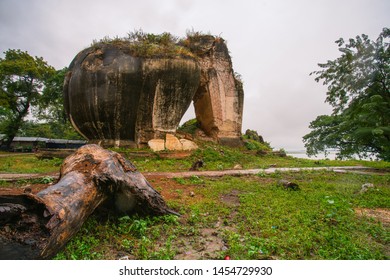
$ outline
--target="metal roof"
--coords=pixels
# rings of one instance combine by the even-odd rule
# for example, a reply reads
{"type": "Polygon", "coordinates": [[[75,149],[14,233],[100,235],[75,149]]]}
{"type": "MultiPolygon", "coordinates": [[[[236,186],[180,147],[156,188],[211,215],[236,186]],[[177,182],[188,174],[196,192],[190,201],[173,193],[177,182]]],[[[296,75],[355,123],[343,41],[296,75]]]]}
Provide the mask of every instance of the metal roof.
{"type": "Polygon", "coordinates": [[[47,139],[46,142],[47,143],[65,144],[82,144],[87,142],[84,140],[75,140],[59,139],[47,139]]]}
{"type": "Polygon", "coordinates": [[[14,137],[13,142],[45,142],[50,139],[47,138],[35,137],[34,137],[14,137]]]}
{"type": "Polygon", "coordinates": [[[76,140],[58,139],[54,139],[38,137],[14,137],[13,142],[43,142],[47,143],[66,144],[83,144],[88,142],[84,140],[76,140]]]}

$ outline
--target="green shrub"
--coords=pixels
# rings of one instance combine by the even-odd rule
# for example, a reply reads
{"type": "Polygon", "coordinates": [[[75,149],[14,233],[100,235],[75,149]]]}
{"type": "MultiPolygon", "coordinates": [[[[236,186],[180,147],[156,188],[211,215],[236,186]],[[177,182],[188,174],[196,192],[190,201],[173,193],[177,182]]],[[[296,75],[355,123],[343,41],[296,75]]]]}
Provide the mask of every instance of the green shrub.
{"type": "Polygon", "coordinates": [[[256,151],[272,151],[268,143],[263,143],[250,139],[246,139],[244,143],[245,143],[245,147],[249,150],[256,151]]]}
{"type": "Polygon", "coordinates": [[[194,135],[196,131],[196,130],[199,126],[197,119],[191,119],[187,121],[178,128],[178,132],[188,133],[192,135],[194,135]]]}

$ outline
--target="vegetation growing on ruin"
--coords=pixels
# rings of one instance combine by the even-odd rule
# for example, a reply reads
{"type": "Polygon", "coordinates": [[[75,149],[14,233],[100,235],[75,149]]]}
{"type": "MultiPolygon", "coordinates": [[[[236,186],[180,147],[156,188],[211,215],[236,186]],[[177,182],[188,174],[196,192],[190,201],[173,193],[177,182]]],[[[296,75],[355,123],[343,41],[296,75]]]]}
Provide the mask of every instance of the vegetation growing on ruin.
{"type": "MultiPolygon", "coordinates": [[[[99,40],[94,40],[90,46],[94,48],[99,48],[104,44],[111,44],[130,51],[132,55],[141,57],[154,58],[158,58],[162,57],[166,58],[187,57],[197,59],[198,55],[208,50],[199,49],[198,44],[205,40],[220,41],[220,40],[224,41],[221,37],[198,31],[191,30],[187,30],[185,37],[181,37],[175,36],[168,32],[157,34],[149,33],[145,32],[141,29],[127,33],[129,34],[125,37],[117,37],[111,38],[107,36],[99,40]]],[[[242,81],[241,77],[238,73],[234,73],[237,80],[242,81]]]]}
{"type": "Polygon", "coordinates": [[[196,118],[195,119],[191,119],[187,121],[180,126],[178,127],[177,131],[180,133],[187,133],[193,136],[194,136],[196,131],[199,127],[199,124],[196,118]]]}
{"type": "Polygon", "coordinates": [[[172,33],[165,32],[161,34],[157,34],[147,33],[141,30],[136,30],[132,32],[129,32],[127,37],[117,37],[111,38],[107,36],[100,40],[94,40],[91,47],[98,48],[102,46],[102,44],[112,44],[128,50],[135,56],[153,58],[168,58],[183,57],[196,58],[196,55],[187,47],[181,43],[182,39],[171,34],[172,33]]]}

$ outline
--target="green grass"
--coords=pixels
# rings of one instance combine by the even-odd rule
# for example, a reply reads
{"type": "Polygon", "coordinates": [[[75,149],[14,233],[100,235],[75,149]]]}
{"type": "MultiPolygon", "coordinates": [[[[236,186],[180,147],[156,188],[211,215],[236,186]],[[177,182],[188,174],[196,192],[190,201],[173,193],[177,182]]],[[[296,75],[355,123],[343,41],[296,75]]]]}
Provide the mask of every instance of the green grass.
{"type": "Polygon", "coordinates": [[[390,163],[381,161],[377,162],[354,160],[343,161],[337,160],[319,160],[295,158],[290,156],[282,157],[271,155],[260,156],[253,152],[248,151],[245,147],[239,149],[220,146],[209,142],[199,143],[200,148],[192,153],[189,157],[182,159],[167,159],[159,158],[157,153],[155,158],[132,158],[131,154],[132,150],[119,149],[114,149],[130,159],[137,167],[141,172],[187,171],[198,158],[204,160],[204,166],[199,170],[222,170],[233,169],[235,165],[239,164],[244,169],[249,169],[258,168],[263,169],[271,166],[280,167],[315,167],[338,166],[354,166],[361,165],[376,168],[390,168],[390,163]]]}
{"type": "Polygon", "coordinates": [[[0,157],[0,172],[5,173],[47,173],[59,171],[59,169],[62,163],[61,159],[56,158],[49,160],[48,159],[40,160],[33,155],[12,155],[5,157],[0,157]]]}
{"type": "Polygon", "coordinates": [[[174,216],[152,217],[125,216],[121,218],[109,217],[105,220],[99,220],[99,215],[93,215],[80,231],[57,257],[59,259],[111,259],[125,255],[137,259],[166,259],[181,258],[186,251],[199,252],[196,258],[211,259],[221,259],[227,254],[233,259],[389,259],[390,238],[388,226],[375,219],[356,215],[355,208],[390,209],[390,175],[380,176],[348,174],[325,172],[279,173],[261,176],[235,177],[226,177],[215,179],[196,178],[176,179],[177,189],[181,190],[176,198],[169,200],[169,204],[183,215],[179,218],[174,216]],[[300,191],[287,191],[277,183],[281,178],[299,183],[300,191]],[[373,188],[364,193],[359,193],[362,184],[367,183],[375,184],[373,188]],[[190,199],[186,196],[187,188],[192,186],[196,192],[195,197],[190,199]],[[223,246],[213,251],[207,250],[213,242],[222,242],[223,246]],[[212,231],[211,235],[205,237],[204,231],[212,231]]]}
{"type": "MultiPolygon", "coordinates": [[[[120,153],[134,163],[140,172],[152,172],[156,171],[160,172],[175,171],[188,171],[194,162],[199,159],[204,160],[204,166],[199,170],[222,170],[233,169],[235,165],[239,164],[244,169],[251,169],[256,168],[263,169],[271,166],[280,167],[314,167],[337,166],[352,166],[361,165],[374,168],[390,168],[390,162],[376,161],[368,161],[350,160],[346,161],[334,160],[319,160],[303,159],[291,157],[282,157],[271,155],[259,156],[244,147],[238,149],[221,146],[210,142],[201,142],[197,144],[201,147],[186,158],[176,159],[161,158],[158,153],[153,153],[147,149],[111,149],[120,153]],[[132,153],[141,151],[150,153],[151,157],[134,157],[132,153]]],[[[10,154],[6,157],[0,157],[0,172],[5,173],[45,173],[58,171],[63,159],[41,160],[37,159],[34,155],[14,155],[10,154]]]]}
{"type": "MultiPolygon", "coordinates": [[[[206,178],[195,176],[188,178],[165,179],[165,184],[160,180],[151,180],[151,184],[164,195],[168,195],[167,204],[183,215],[179,218],[174,216],[152,217],[127,216],[118,217],[97,212],[89,218],[78,233],[55,258],[60,259],[115,259],[125,256],[136,259],[181,259],[185,258],[206,259],[223,259],[227,254],[233,259],[390,259],[390,245],[389,226],[374,218],[356,215],[356,208],[383,209],[388,213],[390,208],[390,175],[341,174],[327,171],[305,171],[293,173],[260,173],[254,176],[238,177],[206,178]],[[287,191],[277,183],[281,179],[297,182],[300,187],[300,191],[287,191]],[[373,183],[374,187],[363,193],[359,192],[363,183],[373,183]]],[[[187,171],[195,160],[202,158],[206,165],[200,170],[218,170],[231,169],[238,163],[245,169],[275,167],[302,167],[362,165],[385,170],[390,169],[390,163],[382,162],[318,160],[310,160],[269,155],[261,156],[248,152],[245,148],[233,149],[206,142],[199,144],[200,148],[184,159],[162,159],[157,156],[144,158],[131,156],[132,150],[121,149],[117,151],[128,157],[141,171],[187,171]]],[[[61,159],[39,160],[33,155],[0,157],[0,173],[43,173],[59,171],[61,159]]],[[[0,181],[0,187],[22,187],[28,184],[45,184],[53,182],[50,177],[10,182],[0,181]]]]}

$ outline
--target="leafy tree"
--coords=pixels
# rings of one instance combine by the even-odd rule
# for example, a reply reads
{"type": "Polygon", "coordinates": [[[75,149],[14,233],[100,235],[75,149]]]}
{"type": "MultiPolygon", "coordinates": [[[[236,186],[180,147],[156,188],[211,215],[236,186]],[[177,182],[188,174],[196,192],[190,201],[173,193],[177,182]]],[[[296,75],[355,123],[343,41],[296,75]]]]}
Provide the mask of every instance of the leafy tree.
{"type": "Polygon", "coordinates": [[[384,28],[376,41],[372,41],[364,34],[346,42],[342,38],[336,41],[342,56],[336,59],[323,64],[318,64],[321,70],[312,72],[316,77],[317,82],[322,81],[327,87],[327,95],[326,100],[333,108],[332,114],[319,116],[310,123],[311,132],[303,137],[308,154],[313,155],[331,148],[339,149],[339,158],[344,158],[356,155],[367,157],[373,155],[383,160],[390,161],[390,39],[390,28],[384,28]]]}
{"type": "Polygon", "coordinates": [[[24,121],[19,130],[17,136],[29,137],[33,137],[54,138],[59,138],[53,132],[49,123],[38,123],[34,121],[30,120],[26,120],[28,121],[24,121]]]}
{"type": "Polygon", "coordinates": [[[42,94],[38,101],[38,105],[35,111],[38,120],[48,122],[55,122],[66,123],[67,118],[63,106],[63,87],[65,76],[68,71],[66,67],[60,70],[56,70],[49,78],[45,80],[44,84],[45,86],[42,92],[42,94]]]}
{"type": "Polygon", "coordinates": [[[54,68],[49,65],[42,58],[29,56],[28,52],[10,49],[4,53],[5,57],[0,59],[0,104],[2,108],[0,111],[2,121],[0,126],[2,130],[1,132],[6,135],[6,144],[8,147],[17,133],[29,111],[31,105],[37,104],[44,87],[44,81],[54,74],[54,68]]]}
{"type": "MultiPolygon", "coordinates": [[[[43,136],[41,137],[72,139],[83,139],[72,126],[69,121],[64,110],[63,93],[63,87],[65,76],[69,69],[65,67],[64,69],[58,70],[45,81],[45,86],[43,90],[42,95],[38,101],[38,105],[35,109],[35,115],[39,121],[45,123],[36,124],[33,127],[37,129],[36,133],[42,133],[46,127],[48,128],[47,135],[52,135],[51,137],[43,136]]],[[[30,136],[35,136],[34,131],[30,131],[30,136]]]]}

